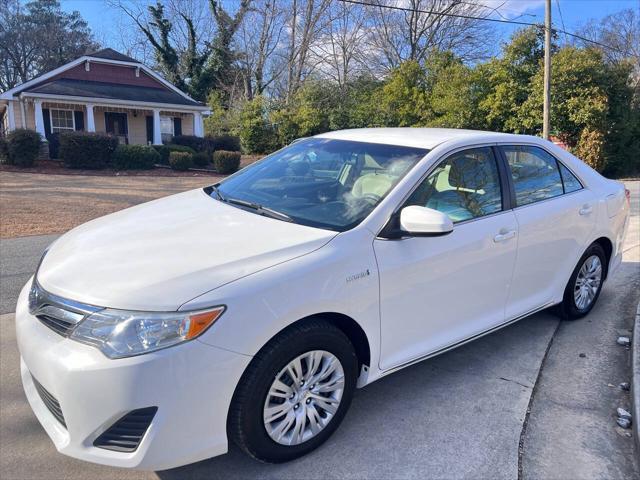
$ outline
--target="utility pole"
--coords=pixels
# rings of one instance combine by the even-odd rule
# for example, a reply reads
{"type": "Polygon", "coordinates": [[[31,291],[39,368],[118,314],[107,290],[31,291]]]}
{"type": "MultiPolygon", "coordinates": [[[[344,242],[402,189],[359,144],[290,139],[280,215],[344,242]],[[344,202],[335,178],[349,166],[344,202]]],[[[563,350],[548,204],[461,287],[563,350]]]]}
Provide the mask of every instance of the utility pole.
{"type": "Polygon", "coordinates": [[[544,55],[544,87],[543,126],[543,138],[549,140],[550,118],[551,88],[551,0],[546,0],[545,11],[545,32],[544,55]]]}

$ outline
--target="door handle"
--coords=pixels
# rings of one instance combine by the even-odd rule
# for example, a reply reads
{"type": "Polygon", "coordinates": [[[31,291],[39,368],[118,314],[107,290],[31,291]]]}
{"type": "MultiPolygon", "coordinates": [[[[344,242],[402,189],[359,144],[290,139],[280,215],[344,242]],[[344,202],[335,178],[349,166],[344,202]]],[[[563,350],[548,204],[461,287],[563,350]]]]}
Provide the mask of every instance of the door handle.
{"type": "Polygon", "coordinates": [[[586,204],[582,206],[583,207],[579,210],[579,214],[582,216],[592,213],[593,209],[593,208],[590,204],[586,204]]]}
{"type": "Polygon", "coordinates": [[[516,230],[513,230],[507,231],[504,229],[494,237],[494,242],[499,243],[499,242],[503,242],[515,237],[516,235],[516,230]]]}

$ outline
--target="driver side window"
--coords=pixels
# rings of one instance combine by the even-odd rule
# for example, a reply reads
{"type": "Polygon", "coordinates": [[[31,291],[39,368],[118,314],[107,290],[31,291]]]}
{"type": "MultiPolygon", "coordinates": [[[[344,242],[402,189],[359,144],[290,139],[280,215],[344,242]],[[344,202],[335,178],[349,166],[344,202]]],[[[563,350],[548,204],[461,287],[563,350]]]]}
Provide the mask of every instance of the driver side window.
{"type": "Polygon", "coordinates": [[[440,163],[416,189],[410,197],[405,206],[416,205],[427,207],[440,211],[448,215],[454,223],[480,217],[502,211],[502,197],[497,163],[491,148],[485,147],[466,150],[455,153],[440,163]]]}

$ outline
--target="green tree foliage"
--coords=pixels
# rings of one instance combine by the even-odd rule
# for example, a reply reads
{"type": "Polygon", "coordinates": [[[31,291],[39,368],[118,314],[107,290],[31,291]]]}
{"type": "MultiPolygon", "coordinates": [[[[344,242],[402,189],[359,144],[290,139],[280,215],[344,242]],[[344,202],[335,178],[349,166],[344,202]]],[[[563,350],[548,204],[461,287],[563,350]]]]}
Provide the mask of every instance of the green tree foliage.
{"type": "Polygon", "coordinates": [[[278,147],[278,141],[274,128],[269,122],[266,113],[264,100],[261,96],[257,96],[249,100],[244,103],[239,116],[239,124],[236,129],[236,133],[240,138],[243,149],[249,153],[268,153],[278,147]]]}
{"type": "Polygon", "coordinates": [[[381,113],[381,118],[386,125],[403,127],[408,126],[422,126],[426,124],[430,108],[429,95],[427,88],[427,80],[425,72],[418,62],[411,60],[402,64],[392,72],[388,80],[383,86],[379,94],[379,102],[381,113]]]}
{"type": "MultiPolygon", "coordinates": [[[[625,159],[631,159],[632,152],[638,152],[640,140],[632,133],[637,130],[638,107],[633,105],[633,89],[630,83],[631,63],[608,64],[601,51],[589,48],[577,48],[568,46],[559,50],[553,57],[553,71],[551,123],[554,134],[570,146],[575,154],[600,171],[608,169],[609,173],[624,172],[625,159]]],[[[531,93],[523,105],[521,121],[529,129],[537,133],[542,129],[540,116],[535,114],[542,110],[542,93],[543,71],[538,71],[531,81],[531,93]]]]}
{"type": "MultiPolygon", "coordinates": [[[[486,128],[498,131],[508,131],[516,133],[534,133],[534,131],[524,127],[521,116],[526,112],[523,107],[524,102],[529,98],[531,79],[541,70],[544,53],[543,41],[544,35],[543,31],[533,26],[518,32],[512,37],[511,42],[504,46],[502,58],[493,59],[483,65],[477,67],[479,71],[487,81],[484,97],[479,101],[479,107],[485,118],[486,128]]],[[[543,112],[540,108],[540,119],[543,112]]]]}
{"type": "MultiPolygon", "coordinates": [[[[502,57],[470,67],[449,52],[433,52],[422,65],[413,60],[403,63],[383,80],[361,77],[342,85],[322,79],[307,80],[287,104],[261,97],[254,102],[246,102],[236,119],[220,106],[220,100],[210,101],[214,115],[230,130],[239,132],[245,151],[262,152],[277,137],[277,146],[288,144],[294,139],[336,129],[387,126],[420,126],[481,129],[539,135],[542,129],[543,55],[541,34],[536,27],[518,32],[505,47],[502,57]],[[271,126],[276,126],[277,136],[270,131],[271,126]]],[[[574,153],[598,170],[613,175],[631,174],[640,156],[640,96],[633,82],[633,61],[610,63],[599,50],[566,46],[560,49],[553,47],[552,126],[554,135],[566,142],[574,153]]]]}
{"type": "Polygon", "coordinates": [[[425,125],[432,127],[461,128],[482,128],[484,124],[478,109],[481,90],[479,86],[483,78],[473,69],[467,66],[459,59],[448,53],[435,53],[430,56],[425,66],[428,100],[427,117],[425,125]]]}

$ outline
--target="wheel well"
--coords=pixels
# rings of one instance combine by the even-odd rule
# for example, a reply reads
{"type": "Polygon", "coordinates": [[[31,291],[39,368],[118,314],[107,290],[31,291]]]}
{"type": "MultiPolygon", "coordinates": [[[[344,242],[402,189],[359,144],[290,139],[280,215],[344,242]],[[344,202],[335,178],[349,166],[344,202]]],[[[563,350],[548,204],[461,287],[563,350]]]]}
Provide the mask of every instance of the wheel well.
{"type": "Polygon", "coordinates": [[[605,270],[604,275],[605,280],[608,272],[608,265],[611,258],[612,253],[613,249],[613,245],[611,241],[606,237],[600,237],[593,242],[594,244],[598,244],[602,247],[605,252],[607,264],[607,268],[605,270]]]}
{"type": "Polygon", "coordinates": [[[295,323],[311,319],[322,319],[331,323],[337,328],[341,330],[349,339],[353,345],[358,359],[359,369],[364,365],[371,366],[371,355],[369,342],[365,332],[359,324],[349,316],[343,314],[332,312],[326,312],[312,315],[304,318],[295,323]]]}

